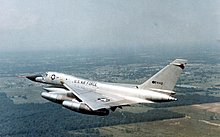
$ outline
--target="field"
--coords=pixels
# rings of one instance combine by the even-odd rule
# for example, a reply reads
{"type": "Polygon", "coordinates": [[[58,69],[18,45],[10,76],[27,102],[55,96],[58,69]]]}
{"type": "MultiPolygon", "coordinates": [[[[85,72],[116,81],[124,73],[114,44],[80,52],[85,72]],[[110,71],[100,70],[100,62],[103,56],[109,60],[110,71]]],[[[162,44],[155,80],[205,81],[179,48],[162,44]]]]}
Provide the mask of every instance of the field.
{"type": "MultiPolygon", "coordinates": [[[[172,108],[170,108],[173,112],[183,113],[187,115],[183,118],[171,119],[158,121],[148,122],[143,122],[132,124],[119,125],[115,126],[111,126],[99,128],[95,128],[95,130],[99,130],[100,134],[104,136],[111,136],[118,137],[123,136],[138,137],[142,136],[161,137],[168,137],[172,136],[185,137],[189,136],[198,137],[211,137],[209,136],[215,137],[219,136],[220,131],[219,126],[220,128],[220,116],[219,111],[215,113],[208,110],[198,109],[197,106],[194,105],[190,106],[184,106],[172,108]]],[[[200,105],[201,107],[204,105],[200,105]]],[[[212,102],[211,104],[208,105],[212,105],[212,102]]]]}

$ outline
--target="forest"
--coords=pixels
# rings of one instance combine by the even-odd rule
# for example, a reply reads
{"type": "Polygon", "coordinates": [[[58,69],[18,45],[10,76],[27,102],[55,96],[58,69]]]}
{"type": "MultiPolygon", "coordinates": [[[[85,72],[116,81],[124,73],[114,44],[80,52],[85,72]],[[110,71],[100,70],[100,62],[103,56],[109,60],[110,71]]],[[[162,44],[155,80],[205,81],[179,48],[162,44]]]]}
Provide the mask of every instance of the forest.
{"type": "MultiPolygon", "coordinates": [[[[108,116],[93,116],[81,114],[63,108],[56,104],[52,103],[35,103],[19,104],[15,104],[7,97],[5,93],[0,93],[0,104],[1,102],[0,110],[5,113],[0,113],[0,136],[14,136],[12,135],[21,136],[43,136],[41,135],[48,136],[71,136],[68,131],[73,131],[77,130],[84,129],[93,133],[94,134],[90,134],[96,136],[99,132],[95,130],[91,129],[92,128],[125,124],[151,121],[168,119],[185,117],[185,115],[167,110],[161,108],[148,110],[147,112],[138,113],[122,112],[117,111],[112,113],[108,116]]],[[[85,130],[81,131],[84,132],[85,130]]]]}

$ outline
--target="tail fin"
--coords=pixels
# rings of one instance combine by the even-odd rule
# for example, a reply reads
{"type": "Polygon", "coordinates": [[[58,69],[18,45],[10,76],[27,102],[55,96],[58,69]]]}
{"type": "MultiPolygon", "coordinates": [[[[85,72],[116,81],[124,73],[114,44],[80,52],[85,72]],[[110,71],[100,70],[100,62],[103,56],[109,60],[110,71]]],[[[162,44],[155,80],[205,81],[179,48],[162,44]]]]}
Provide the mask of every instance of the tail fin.
{"type": "Polygon", "coordinates": [[[143,89],[154,89],[169,90],[173,90],[174,87],[183,70],[184,69],[187,62],[187,60],[181,59],[176,59],[168,65],[153,76],[145,82],[142,84],[138,86],[138,88],[143,89]]]}

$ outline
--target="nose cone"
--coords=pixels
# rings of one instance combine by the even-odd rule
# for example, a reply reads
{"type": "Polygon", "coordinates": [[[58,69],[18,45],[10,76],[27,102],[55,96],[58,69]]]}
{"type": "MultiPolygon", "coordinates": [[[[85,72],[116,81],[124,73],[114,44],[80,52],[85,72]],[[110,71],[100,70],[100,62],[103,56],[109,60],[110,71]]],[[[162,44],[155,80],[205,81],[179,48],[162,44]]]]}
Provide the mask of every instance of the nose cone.
{"type": "Polygon", "coordinates": [[[42,77],[42,75],[34,75],[30,76],[26,76],[26,78],[30,79],[29,80],[37,82],[36,79],[38,77],[42,77]]]}

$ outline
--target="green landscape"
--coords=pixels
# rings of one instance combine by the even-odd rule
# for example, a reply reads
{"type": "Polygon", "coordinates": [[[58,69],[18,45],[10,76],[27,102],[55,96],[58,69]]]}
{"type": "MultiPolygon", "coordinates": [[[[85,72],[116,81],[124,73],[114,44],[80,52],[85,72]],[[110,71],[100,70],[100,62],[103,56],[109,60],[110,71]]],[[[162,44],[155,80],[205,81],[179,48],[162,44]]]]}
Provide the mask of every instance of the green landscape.
{"type": "Polygon", "coordinates": [[[73,49],[69,51],[46,51],[27,53],[5,52],[0,55],[0,61],[1,65],[0,72],[0,122],[0,136],[11,136],[15,137],[26,136],[123,136],[153,136],[158,137],[163,136],[178,136],[182,137],[189,136],[199,137],[204,136],[219,136],[220,130],[220,108],[220,79],[220,49],[217,47],[208,48],[206,47],[194,50],[196,47],[173,49],[168,49],[161,47],[161,51],[155,52],[155,48],[127,49],[120,50],[116,48],[102,49],[97,50],[93,49],[73,49]],[[175,88],[176,94],[178,101],[165,103],[147,104],[139,104],[119,109],[107,116],[90,116],[74,112],[41,98],[40,94],[43,90],[44,85],[32,82],[19,76],[23,76],[41,73],[48,71],[56,71],[94,80],[107,82],[126,83],[137,85],[145,81],[175,58],[183,58],[188,60],[188,64],[177,84],[175,88]]]}

